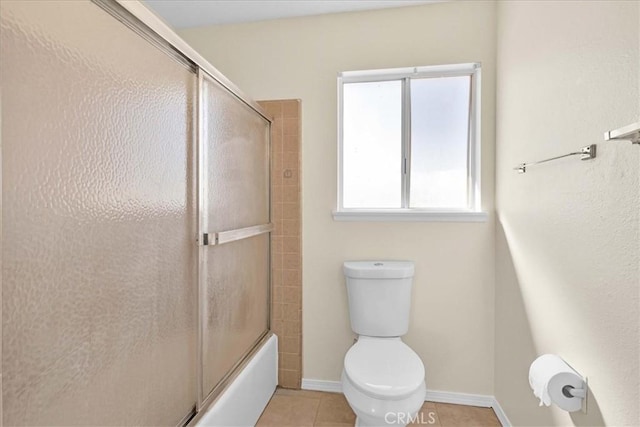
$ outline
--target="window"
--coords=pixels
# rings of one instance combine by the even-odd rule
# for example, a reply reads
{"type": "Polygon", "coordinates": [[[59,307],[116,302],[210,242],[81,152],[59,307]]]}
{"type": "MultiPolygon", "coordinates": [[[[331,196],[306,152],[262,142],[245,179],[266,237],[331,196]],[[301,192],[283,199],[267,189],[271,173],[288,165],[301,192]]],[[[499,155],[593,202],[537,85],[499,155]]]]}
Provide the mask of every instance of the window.
{"type": "Polygon", "coordinates": [[[480,212],[479,145],[480,65],[474,63],[399,69],[342,72],[338,77],[339,99],[339,171],[338,208],[333,217],[340,220],[394,219],[407,220],[484,220],[487,214],[480,212]]]}

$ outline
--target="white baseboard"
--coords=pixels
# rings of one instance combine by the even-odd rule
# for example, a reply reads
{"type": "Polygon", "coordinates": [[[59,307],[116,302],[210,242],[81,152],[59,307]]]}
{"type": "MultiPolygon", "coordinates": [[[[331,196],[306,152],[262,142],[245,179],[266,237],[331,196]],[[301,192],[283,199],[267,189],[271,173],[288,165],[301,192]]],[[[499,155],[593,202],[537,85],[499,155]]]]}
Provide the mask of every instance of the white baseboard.
{"type": "Polygon", "coordinates": [[[498,419],[503,427],[511,427],[512,425],[506,414],[501,406],[495,397],[494,400],[492,407],[498,419]]]}
{"type": "Polygon", "coordinates": [[[492,407],[493,400],[495,400],[493,396],[473,394],[431,390],[427,390],[425,400],[433,402],[454,404],[483,407],[492,407]]]}
{"type": "Polygon", "coordinates": [[[310,379],[306,379],[302,379],[301,387],[303,390],[318,391],[337,393],[342,393],[342,385],[340,381],[331,381],[310,379]]]}
{"type": "MultiPolygon", "coordinates": [[[[494,396],[462,393],[432,390],[427,390],[426,394],[425,401],[484,407],[492,407],[503,427],[512,427],[505,413],[494,396]]],[[[340,381],[332,381],[309,379],[303,378],[301,388],[305,390],[320,391],[338,393],[342,393],[342,385],[340,381]]]]}

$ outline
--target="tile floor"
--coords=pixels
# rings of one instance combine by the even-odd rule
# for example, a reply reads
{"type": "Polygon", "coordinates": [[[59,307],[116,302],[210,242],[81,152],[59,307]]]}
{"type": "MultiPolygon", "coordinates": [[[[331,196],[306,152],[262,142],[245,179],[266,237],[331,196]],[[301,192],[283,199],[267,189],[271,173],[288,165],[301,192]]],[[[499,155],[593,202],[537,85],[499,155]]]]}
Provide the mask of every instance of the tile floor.
{"type": "MultiPolygon", "coordinates": [[[[311,427],[316,426],[353,427],[355,420],[355,416],[342,394],[329,393],[298,390],[291,390],[278,388],[257,423],[256,427],[311,427]]],[[[500,427],[501,425],[492,409],[488,408],[425,402],[418,419],[421,421],[410,426],[440,426],[463,427],[500,427]]]]}

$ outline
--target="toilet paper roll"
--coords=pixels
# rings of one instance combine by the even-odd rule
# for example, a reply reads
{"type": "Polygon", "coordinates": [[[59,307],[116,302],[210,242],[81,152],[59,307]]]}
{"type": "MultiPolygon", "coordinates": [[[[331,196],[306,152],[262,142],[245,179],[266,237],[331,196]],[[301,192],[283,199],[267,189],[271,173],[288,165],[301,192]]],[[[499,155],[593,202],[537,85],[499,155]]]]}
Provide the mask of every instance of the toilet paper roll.
{"type": "Polygon", "coordinates": [[[573,412],[581,409],[582,405],[582,398],[572,396],[567,392],[571,388],[579,390],[586,388],[585,382],[580,375],[558,356],[550,354],[546,354],[539,357],[531,364],[529,372],[529,382],[535,396],[540,399],[540,406],[544,405],[548,406],[552,403],[569,412],[573,412]],[[563,390],[568,386],[568,390],[563,390]]]}

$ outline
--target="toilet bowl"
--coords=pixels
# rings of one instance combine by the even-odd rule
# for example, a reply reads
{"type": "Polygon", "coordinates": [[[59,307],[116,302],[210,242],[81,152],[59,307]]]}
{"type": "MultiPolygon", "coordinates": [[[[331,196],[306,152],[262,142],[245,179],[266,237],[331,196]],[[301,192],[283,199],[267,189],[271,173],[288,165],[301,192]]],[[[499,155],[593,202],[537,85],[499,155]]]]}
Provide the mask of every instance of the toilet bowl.
{"type": "Polygon", "coordinates": [[[356,426],[366,427],[394,425],[404,426],[413,420],[424,402],[426,391],[424,366],[420,357],[400,339],[408,331],[412,280],[414,271],[413,263],[408,261],[357,261],[343,263],[348,293],[349,307],[352,330],[358,334],[358,341],[346,352],[341,380],[344,395],[357,417],[356,426]]]}
{"type": "Polygon", "coordinates": [[[344,395],[357,417],[356,426],[366,427],[370,426],[405,425],[416,416],[425,399],[426,389],[424,378],[424,366],[415,352],[398,338],[379,338],[362,336],[346,354],[341,381],[344,395]]]}

